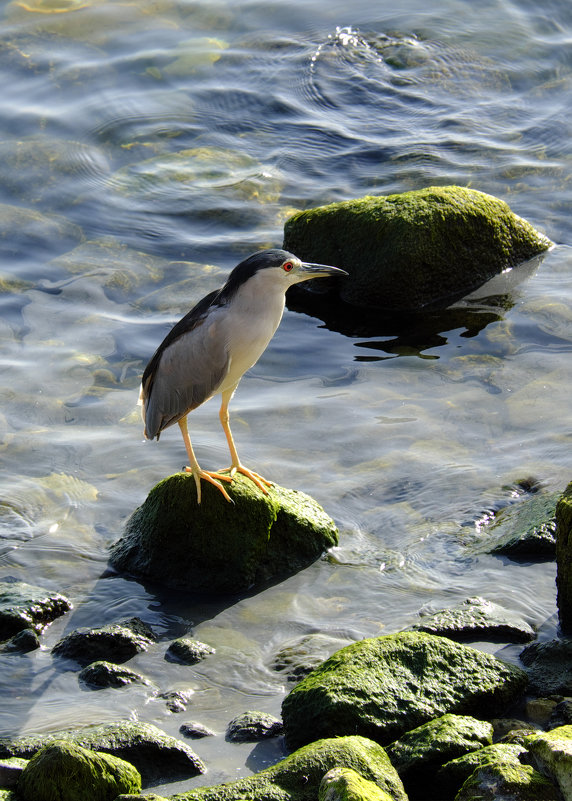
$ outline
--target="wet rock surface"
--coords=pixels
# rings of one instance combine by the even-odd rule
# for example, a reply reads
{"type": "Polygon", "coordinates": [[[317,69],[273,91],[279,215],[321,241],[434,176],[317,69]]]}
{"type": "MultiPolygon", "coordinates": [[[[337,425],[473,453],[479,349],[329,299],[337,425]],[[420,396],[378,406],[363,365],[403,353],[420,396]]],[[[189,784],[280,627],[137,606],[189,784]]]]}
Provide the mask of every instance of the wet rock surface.
{"type": "Polygon", "coordinates": [[[63,595],[8,577],[0,580],[0,641],[11,638],[27,629],[31,629],[38,634],[55,619],[69,611],[72,607],[70,601],[63,595]]]}
{"type": "Polygon", "coordinates": [[[155,643],[156,638],[151,628],[138,618],[132,618],[125,621],[104,626],[100,628],[76,630],[58,641],[52,650],[52,655],[72,660],[81,665],[86,666],[93,662],[102,660],[120,664],[127,661],[139,653],[146,650],[155,643]]]}
{"type": "Polygon", "coordinates": [[[468,598],[458,607],[441,610],[432,614],[422,615],[421,622],[410,627],[415,630],[447,637],[456,641],[477,640],[481,639],[514,642],[527,642],[535,638],[535,631],[521,616],[497,604],[480,597],[468,598]]]}
{"type": "Polygon", "coordinates": [[[248,711],[237,716],[230,721],[227,727],[226,736],[226,740],[232,742],[252,742],[276,736],[282,733],[283,729],[282,721],[270,714],[256,711],[248,711]]]}

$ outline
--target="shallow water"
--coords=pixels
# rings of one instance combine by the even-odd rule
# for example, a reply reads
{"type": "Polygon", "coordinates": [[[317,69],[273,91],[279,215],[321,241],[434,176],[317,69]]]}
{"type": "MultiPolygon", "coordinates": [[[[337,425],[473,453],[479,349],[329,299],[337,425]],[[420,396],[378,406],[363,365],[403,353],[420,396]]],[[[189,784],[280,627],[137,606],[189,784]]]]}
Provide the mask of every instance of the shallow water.
{"type": "MultiPolygon", "coordinates": [[[[4,22],[0,36],[0,208],[2,268],[0,336],[1,573],[65,592],[75,610],[46,631],[43,650],[24,656],[0,656],[0,732],[14,734],[131,717],[155,723],[174,735],[185,720],[197,719],[220,734],[191,745],[208,764],[207,776],[163,788],[164,793],[246,775],[281,757],[281,740],[263,746],[225,744],[225,725],[236,713],[255,708],[278,714],[288,683],[270,666],[278,649],[312,632],[329,634],[340,644],[414,624],[421,608],[442,608],[477,593],[520,612],[545,638],[556,634],[554,564],[521,564],[472,553],[465,547],[483,513],[510,498],[509,484],[532,475],[549,490],[562,489],[572,476],[570,412],[572,328],[571,161],[572,10],[568,3],[486,2],[403,2],[399,10],[335,2],[140,2],[36,0],[3,4],[4,22]],[[183,443],[173,428],[158,443],[145,443],[135,403],[143,366],[170,326],[252,250],[281,244],[283,222],[292,210],[342,199],[454,182],[497,195],[557,243],[543,260],[513,270],[448,310],[413,319],[371,321],[358,328],[328,314],[324,321],[290,309],[262,359],[243,380],[231,406],[233,430],[243,461],[280,484],[303,490],[317,499],[340,526],[340,545],[302,573],[250,597],[199,607],[184,597],[105,575],[107,546],[156,482],[185,463],[183,443]],[[196,691],[186,712],[174,714],[142,688],[90,692],[80,689],[74,674],[55,671],[48,648],[65,632],[137,615],[149,622],[163,639],[156,649],[132,662],[163,689],[192,686],[196,691]],[[216,647],[216,655],[192,669],[164,661],[168,640],[187,632],[216,647]]],[[[211,469],[229,460],[214,401],[195,411],[189,421],[198,459],[211,469]]],[[[519,649],[481,645],[515,660],[519,649]]]]}

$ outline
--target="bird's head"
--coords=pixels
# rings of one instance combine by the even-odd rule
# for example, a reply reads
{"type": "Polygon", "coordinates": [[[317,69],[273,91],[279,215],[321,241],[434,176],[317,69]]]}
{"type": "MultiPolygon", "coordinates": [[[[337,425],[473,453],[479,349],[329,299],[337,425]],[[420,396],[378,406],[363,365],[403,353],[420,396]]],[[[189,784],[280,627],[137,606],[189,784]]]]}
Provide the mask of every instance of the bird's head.
{"type": "Polygon", "coordinates": [[[250,281],[255,281],[257,285],[263,285],[268,290],[279,290],[284,292],[294,284],[314,278],[349,275],[346,271],[332,266],[301,261],[298,257],[287,251],[279,249],[269,249],[254,254],[243,261],[232,271],[224,288],[225,294],[231,295],[250,281]]]}

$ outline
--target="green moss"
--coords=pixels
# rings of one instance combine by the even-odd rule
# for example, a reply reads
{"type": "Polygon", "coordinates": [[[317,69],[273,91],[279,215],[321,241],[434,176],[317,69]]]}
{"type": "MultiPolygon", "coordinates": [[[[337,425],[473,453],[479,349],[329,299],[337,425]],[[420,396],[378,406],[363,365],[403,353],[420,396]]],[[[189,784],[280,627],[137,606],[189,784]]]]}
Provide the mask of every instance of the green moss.
{"type": "Polygon", "coordinates": [[[246,589],[258,582],[280,575],[290,574],[314,561],[326,549],[337,543],[337,528],[320,506],[305,494],[273,486],[266,496],[249,480],[239,474],[226,488],[233,501],[230,505],[215,487],[206,482],[202,482],[202,503],[197,505],[195,481],[190,474],[180,473],[163,480],[150,492],[145,502],[128,520],[123,537],[111,547],[111,562],[117,568],[171,586],[184,588],[188,591],[232,592],[246,589]]]}
{"type": "Polygon", "coordinates": [[[557,504],[556,511],[556,523],[557,599],[560,623],[564,633],[572,634],[572,481],[567,487],[557,504]]]}
{"type": "Polygon", "coordinates": [[[503,798],[519,799],[517,801],[560,801],[561,797],[557,789],[550,781],[529,765],[523,765],[518,760],[498,758],[497,754],[496,758],[492,757],[473,771],[455,797],[455,801],[497,801],[503,798]]]}
{"type": "Polygon", "coordinates": [[[182,794],[172,796],[171,801],[255,801],[316,801],[320,784],[324,775],[330,770],[341,765],[354,770],[366,780],[373,783],[395,801],[407,801],[402,785],[383,748],[369,740],[358,736],[350,736],[333,739],[321,740],[300,749],[279,763],[252,776],[231,783],[210,787],[201,788],[182,794]]]}
{"type": "Polygon", "coordinates": [[[393,797],[388,793],[369,780],[364,779],[361,775],[351,768],[335,768],[327,773],[322,780],[319,790],[318,801],[393,801],[393,797]]]}
{"type": "Polygon", "coordinates": [[[450,186],[430,188],[387,196],[368,196],[312,209],[296,214],[285,223],[283,246],[305,260],[326,263],[346,269],[351,275],[341,286],[340,297],[350,304],[388,309],[417,309],[430,304],[436,304],[466,294],[497,274],[546,251],[552,243],[524,220],[513,213],[506,203],[492,196],[467,188],[450,186]]]}
{"type": "Polygon", "coordinates": [[[25,801],[83,801],[88,798],[92,801],[111,801],[120,793],[138,793],[141,789],[141,778],[138,772],[131,764],[113,756],[88,750],[68,741],[57,741],[42,749],[33,757],[25,768],[18,784],[18,792],[25,801]]]}
{"type": "Polygon", "coordinates": [[[526,753],[526,748],[518,744],[496,743],[471,752],[445,763],[438,771],[436,781],[436,792],[442,794],[444,798],[453,797],[463,784],[477,768],[489,766],[498,763],[512,762],[518,765],[520,761],[519,756],[526,753]]]}
{"type": "Polygon", "coordinates": [[[557,783],[564,799],[572,799],[572,725],[565,725],[549,731],[529,736],[526,740],[526,744],[538,768],[545,774],[552,777],[557,783]]]}
{"type": "Polygon", "coordinates": [[[298,684],[284,699],[282,710],[286,739],[291,748],[321,737],[358,733],[384,744],[392,741],[407,731],[448,712],[459,714],[497,714],[525,688],[527,680],[525,672],[490,655],[453,642],[445,638],[421,633],[404,632],[357,642],[339,650],[298,684]]]}

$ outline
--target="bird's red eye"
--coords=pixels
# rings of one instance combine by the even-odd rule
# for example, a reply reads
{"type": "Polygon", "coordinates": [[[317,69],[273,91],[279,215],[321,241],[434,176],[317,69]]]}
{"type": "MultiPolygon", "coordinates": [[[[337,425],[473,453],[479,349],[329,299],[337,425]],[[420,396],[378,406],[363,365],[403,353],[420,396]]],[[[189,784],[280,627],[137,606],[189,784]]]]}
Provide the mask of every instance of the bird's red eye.
{"type": "Polygon", "coordinates": [[[292,271],[294,266],[292,262],[285,262],[282,266],[284,270],[284,271],[288,272],[292,271]]]}

